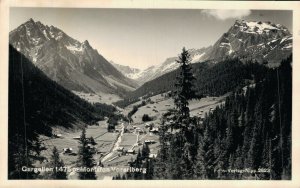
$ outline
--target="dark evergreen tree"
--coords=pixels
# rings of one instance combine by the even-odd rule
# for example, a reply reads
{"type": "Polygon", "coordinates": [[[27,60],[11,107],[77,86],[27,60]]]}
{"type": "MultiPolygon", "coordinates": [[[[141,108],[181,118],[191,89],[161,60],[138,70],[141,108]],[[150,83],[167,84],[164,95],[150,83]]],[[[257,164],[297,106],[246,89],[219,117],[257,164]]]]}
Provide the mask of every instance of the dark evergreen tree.
{"type": "Polygon", "coordinates": [[[161,128],[159,130],[159,138],[160,146],[157,157],[156,164],[154,167],[154,178],[157,179],[167,179],[167,171],[166,173],[167,168],[168,156],[169,151],[169,147],[170,143],[169,144],[169,139],[166,133],[167,129],[167,126],[164,125],[165,122],[163,120],[161,128]]]}
{"type": "Polygon", "coordinates": [[[67,179],[67,171],[66,171],[64,163],[62,159],[60,159],[58,151],[56,147],[54,146],[51,157],[50,162],[48,166],[52,168],[53,168],[53,172],[52,170],[49,176],[50,179],[67,179]]]}
{"type": "Polygon", "coordinates": [[[89,143],[95,146],[96,144],[97,146],[97,144],[92,136],[89,138],[89,143]]]}
{"type": "Polygon", "coordinates": [[[180,64],[180,72],[178,76],[177,77],[177,82],[175,85],[176,89],[174,99],[174,103],[178,111],[177,122],[176,122],[181,129],[186,130],[186,129],[189,124],[189,120],[190,116],[189,112],[188,101],[189,100],[196,97],[196,91],[195,93],[193,82],[195,79],[192,72],[191,71],[192,69],[190,65],[190,56],[188,52],[185,48],[183,48],[181,53],[176,61],[180,64]]]}
{"type": "Polygon", "coordinates": [[[169,154],[167,160],[167,168],[166,172],[167,172],[168,179],[182,179],[184,174],[183,173],[185,170],[183,164],[182,166],[183,161],[182,158],[183,146],[184,142],[182,134],[178,133],[176,133],[171,137],[170,142],[169,154]]]}
{"type": "Polygon", "coordinates": [[[212,133],[212,129],[208,126],[206,126],[204,132],[203,136],[200,140],[200,146],[198,152],[196,163],[194,171],[196,178],[205,179],[210,179],[215,178],[215,163],[214,148],[213,143],[214,145],[213,139],[211,133],[212,133]]]}
{"type": "Polygon", "coordinates": [[[148,158],[148,157],[150,153],[150,149],[148,145],[149,144],[143,144],[143,145],[141,153],[141,158],[143,159],[148,158]]]}
{"type": "Polygon", "coordinates": [[[83,170],[78,172],[80,180],[81,179],[96,179],[96,175],[94,170],[93,170],[95,166],[95,161],[93,157],[93,153],[91,149],[88,146],[89,142],[87,138],[86,137],[86,133],[85,128],[84,128],[80,137],[79,144],[78,158],[77,163],[77,167],[81,168],[85,168],[88,170],[83,170]]]}

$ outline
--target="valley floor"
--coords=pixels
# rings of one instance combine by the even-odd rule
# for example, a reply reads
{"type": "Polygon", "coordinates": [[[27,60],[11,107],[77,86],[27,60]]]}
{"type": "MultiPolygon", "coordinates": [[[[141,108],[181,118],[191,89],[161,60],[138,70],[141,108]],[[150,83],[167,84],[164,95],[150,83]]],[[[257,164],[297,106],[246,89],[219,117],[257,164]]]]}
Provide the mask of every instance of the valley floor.
{"type": "MultiPolygon", "coordinates": [[[[111,179],[114,175],[125,173],[121,170],[125,170],[130,167],[128,162],[133,161],[136,157],[138,150],[141,149],[146,140],[151,140],[151,144],[148,144],[150,149],[150,154],[157,154],[159,147],[159,137],[157,134],[150,132],[148,127],[145,126],[148,124],[153,123],[155,128],[159,128],[162,115],[164,113],[169,109],[174,108],[173,99],[164,97],[164,95],[157,95],[150,98],[153,102],[139,108],[137,112],[132,116],[133,122],[129,124],[125,122],[119,122],[114,132],[108,132],[106,120],[97,122],[97,125],[88,126],[86,129],[86,137],[88,138],[92,136],[97,144],[96,149],[97,153],[93,156],[98,167],[101,168],[100,164],[102,164],[102,170],[96,173],[98,179],[111,179]],[[155,118],[154,120],[149,122],[142,122],[142,115],[147,114],[155,118]],[[130,150],[136,153],[128,153],[130,150]],[[128,152],[126,153],[121,151],[121,150],[128,152]]],[[[70,169],[75,168],[79,143],[78,139],[81,134],[81,130],[73,132],[59,131],[55,131],[59,138],[44,138],[43,142],[47,150],[43,151],[42,155],[49,159],[54,146],[56,146],[66,166],[70,169]],[[63,149],[66,148],[72,148],[72,154],[64,154],[63,149]]],[[[190,101],[190,106],[191,116],[199,116],[203,117],[217,106],[224,103],[226,95],[219,97],[207,97],[200,100],[194,100],[190,101]]],[[[121,111],[126,116],[135,104],[139,103],[130,105],[121,111]]],[[[78,179],[76,172],[72,171],[68,174],[68,179],[78,179]]],[[[44,164],[40,164],[42,167],[44,164]]]]}
{"type": "Polygon", "coordinates": [[[111,104],[121,99],[119,96],[114,94],[100,93],[94,94],[96,93],[88,93],[76,91],[71,91],[75,94],[81,98],[93,104],[94,103],[98,103],[96,102],[102,103],[111,104]]]}

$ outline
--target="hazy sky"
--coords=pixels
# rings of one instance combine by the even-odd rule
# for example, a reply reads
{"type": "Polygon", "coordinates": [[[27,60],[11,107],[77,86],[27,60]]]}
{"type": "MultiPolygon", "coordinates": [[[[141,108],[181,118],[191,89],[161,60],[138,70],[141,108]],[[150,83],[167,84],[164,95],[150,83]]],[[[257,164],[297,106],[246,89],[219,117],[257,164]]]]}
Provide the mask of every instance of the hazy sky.
{"type": "Polygon", "coordinates": [[[285,25],[292,33],[292,11],[248,10],[222,10],[178,9],[95,9],[87,8],[83,9],[69,8],[10,8],[10,30],[14,29],[32,17],[35,21],[40,21],[46,25],[52,25],[61,29],[71,37],[80,41],[88,40],[91,46],[95,49],[108,60],[112,60],[116,63],[139,68],[144,68],[161,63],[168,57],[176,56],[181,50],[184,45],[187,48],[197,48],[206,47],[213,44],[224,33],[231,27],[236,19],[269,21],[285,25]]]}

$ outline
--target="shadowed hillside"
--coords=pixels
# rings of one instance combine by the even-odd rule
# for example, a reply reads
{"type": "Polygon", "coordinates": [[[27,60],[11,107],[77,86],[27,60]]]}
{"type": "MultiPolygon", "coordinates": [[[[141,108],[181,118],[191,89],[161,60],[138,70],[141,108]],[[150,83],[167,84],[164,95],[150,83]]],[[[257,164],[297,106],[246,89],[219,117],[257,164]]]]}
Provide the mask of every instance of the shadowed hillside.
{"type": "Polygon", "coordinates": [[[90,124],[102,119],[105,114],[107,116],[113,113],[114,108],[108,105],[104,105],[98,104],[93,106],[48,78],[44,73],[34,66],[31,62],[12,47],[10,45],[9,50],[9,129],[9,178],[19,178],[23,179],[34,178],[33,174],[21,172],[20,167],[25,164],[28,166],[38,157],[41,150],[41,144],[39,141],[39,135],[43,135],[52,136],[51,126],[61,126],[67,128],[74,128],[73,123],[90,124]]]}

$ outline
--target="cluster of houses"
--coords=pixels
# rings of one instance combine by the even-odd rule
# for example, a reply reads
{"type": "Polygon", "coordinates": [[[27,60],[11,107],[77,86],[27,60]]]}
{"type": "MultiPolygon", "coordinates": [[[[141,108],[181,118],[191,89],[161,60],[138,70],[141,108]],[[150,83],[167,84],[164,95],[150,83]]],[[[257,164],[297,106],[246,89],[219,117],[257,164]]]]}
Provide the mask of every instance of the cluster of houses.
{"type": "Polygon", "coordinates": [[[136,153],[135,149],[131,149],[127,150],[123,148],[125,147],[118,147],[117,150],[119,152],[123,154],[123,155],[127,155],[132,154],[132,155],[136,153]]]}
{"type": "MultiPolygon", "coordinates": [[[[126,129],[128,130],[124,132],[131,132],[137,134],[145,134],[148,132],[144,129],[136,126],[133,126],[133,128],[126,129]]],[[[154,128],[152,124],[147,123],[144,125],[146,126],[144,127],[149,129],[150,136],[152,134],[157,134],[159,132],[159,128],[158,127],[154,128]]],[[[116,132],[118,132],[121,130],[116,129],[116,132]]]]}
{"type": "MultiPolygon", "coordinates": [[[[73,155],[73,156],[77,155],[73,150],[71,147],[66,147],[68,148],[63,148],[63,149],[62,153],[66,155],[73,155]]],[[[93,153],[97,153],[97,149],[94,145],[90,144],[87,145],[87,146],[93,153]]]]}
{"type": "MultiPolygon", "coordinates": [[[[66,155],[74,155],[74,156],[78,154],[74,153],[73,149],[70,147],[66,147],[68,148],[63,148],[63,149],[62,153],[66,155]]],[[[96,146],[90,143],[86,145],[88,146],[87,147],[94,153],[98,153],[96,146]]],[[[78,140],[80,140],[80,136],[77,136],[73,137],[73,139],[78,140]]]]}

